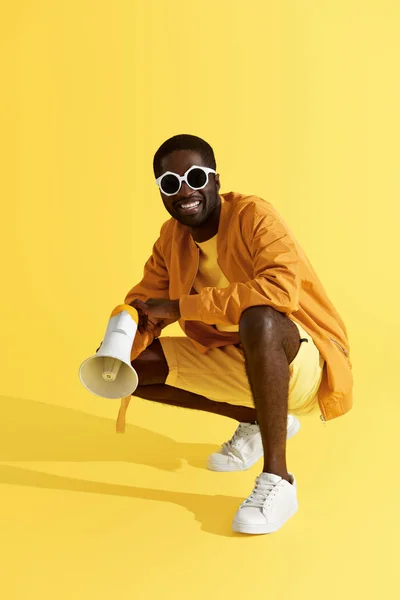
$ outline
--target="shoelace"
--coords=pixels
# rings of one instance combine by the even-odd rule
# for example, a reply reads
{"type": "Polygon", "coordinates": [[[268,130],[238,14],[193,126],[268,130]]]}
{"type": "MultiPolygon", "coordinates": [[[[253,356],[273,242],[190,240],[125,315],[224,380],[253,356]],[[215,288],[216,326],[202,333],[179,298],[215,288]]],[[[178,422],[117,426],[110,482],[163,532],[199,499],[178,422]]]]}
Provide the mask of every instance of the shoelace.
{"type": "Polygon", "coordinates": [[[230,453],[231,453],[237,456],[238,454],[239,444],[238,443],[243,437],[247,437],[255,431],[258,427],[257,425],[240,423],[238,427],[232,437],[229,441],[223,444],[223,449],[230,453]]]}
{"type": "Polygon", "coordinates": [[[253,491],[249,497],[243,502],[243,505],[259,508],[263,508],[266,499],[270,500],[275,494],[278,490],[277,485],[280,485],[270,481],[266,481],[262,480],[258,477],[256,480],[256,485],[253,491]]]}

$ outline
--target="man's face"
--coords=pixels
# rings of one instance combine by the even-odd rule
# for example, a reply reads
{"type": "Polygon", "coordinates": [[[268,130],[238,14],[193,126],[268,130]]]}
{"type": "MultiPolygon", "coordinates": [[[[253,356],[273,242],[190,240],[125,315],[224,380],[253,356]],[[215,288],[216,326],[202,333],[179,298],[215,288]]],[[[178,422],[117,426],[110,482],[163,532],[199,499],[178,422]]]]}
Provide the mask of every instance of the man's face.
{"type": "MultiPolygon", "coordinates": [[[[179,191],[176,195],[170,196],[166,196],[159,190],[165,207],[171,216],[183,224],[191,228],[195,228],[200,227],[205,224],[208,219],[220,202],[218,195],[220,185],[219,174],[209,173],[207,185],[203,189],[197,190],[193,190],[183,181],[179,191]],[[179,206],[180,204],[200,200],[200,205],[194,212],[186,213],[179,206]]],[[[162,159],[161,164],[162,169],[161,174],[170,171],[182,176],[192,165],[211,167],[211,165],[205,163],[197,152],[189,150],[180,150],[173,152],[162,159]]]]}

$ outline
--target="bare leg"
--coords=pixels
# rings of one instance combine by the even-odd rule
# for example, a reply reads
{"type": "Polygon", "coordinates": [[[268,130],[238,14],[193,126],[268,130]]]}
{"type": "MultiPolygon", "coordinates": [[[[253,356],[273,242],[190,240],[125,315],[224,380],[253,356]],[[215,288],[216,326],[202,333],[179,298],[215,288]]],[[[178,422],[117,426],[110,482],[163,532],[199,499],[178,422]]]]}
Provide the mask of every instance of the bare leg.
{"type": "Polygon", "coordinates": [[[256,419],[256,413],[255,409],[242,406],[238,406],[220,402],[212,401],[205,397],[194,393],[164,384],[153,384],[149,385],[143,385],[139,386],[132,395],[140,397],[149,400],[187,409],[193,409],[212,413],[224,416],[242,422],[254,422],[256,419]]]}
{"type": "Polygon", "coordinates": [[[267,306],[255,306],[247,309],[242,313],[239,326],[239,333],[244,352],[246,369],[257,413],[257,418],[262,438],[264,453],[264,465],[263,472],[274,474],[290,481],[286,463],[286,446],[289,378],[289,365],[297,354],[300,346],[300,338],[296,325],[284,315],[267,306]]]}

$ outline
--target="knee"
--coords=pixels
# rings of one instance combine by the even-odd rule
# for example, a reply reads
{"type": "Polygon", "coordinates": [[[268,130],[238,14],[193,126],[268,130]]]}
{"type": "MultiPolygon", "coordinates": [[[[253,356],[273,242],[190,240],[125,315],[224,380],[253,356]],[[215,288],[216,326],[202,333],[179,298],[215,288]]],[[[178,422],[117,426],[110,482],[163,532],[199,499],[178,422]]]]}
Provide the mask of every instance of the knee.
{"type": "Polygon", "coordinates": [[[264,340],[268,336],[272,339],[279,337],[280,327],[279,318],[284,316],[273,308],[269,306],[253,306],[246,309],[241,315],[239,322],[239,334],[242,344],[251,343],[261,336],[264,340]]]}

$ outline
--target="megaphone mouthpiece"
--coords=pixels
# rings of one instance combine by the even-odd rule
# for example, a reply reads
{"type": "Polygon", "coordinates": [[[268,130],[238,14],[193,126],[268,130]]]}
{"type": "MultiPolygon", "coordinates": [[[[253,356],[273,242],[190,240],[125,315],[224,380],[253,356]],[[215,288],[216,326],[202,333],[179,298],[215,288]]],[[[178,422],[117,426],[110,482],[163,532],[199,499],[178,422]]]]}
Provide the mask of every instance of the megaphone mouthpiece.
{"type": "Polygon", "coordinates": [[[122,364],[120,360],[109,357],[105,357],[104,359],[102,376],[105,381],[115,381],[119,371],[122,364]]]}

